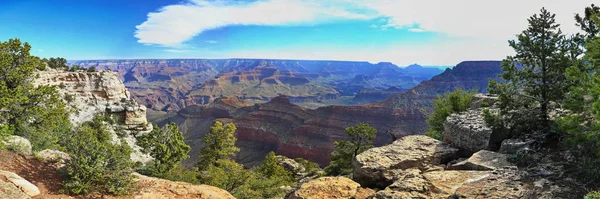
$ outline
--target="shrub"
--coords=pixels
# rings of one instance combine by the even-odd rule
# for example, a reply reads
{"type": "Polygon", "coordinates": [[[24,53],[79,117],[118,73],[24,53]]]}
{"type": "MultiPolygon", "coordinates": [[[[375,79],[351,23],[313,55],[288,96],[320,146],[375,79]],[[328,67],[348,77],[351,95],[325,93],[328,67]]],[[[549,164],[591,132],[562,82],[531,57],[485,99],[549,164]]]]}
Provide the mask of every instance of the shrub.
{"type": "Polygon", "coordinates": [[[92,192],[98,192],[104,194],[124,195],[131,191],[133,181],[131,173],[133,164],[130,159],[131,148],[123,141],[119,144],[114,144],[110,142],[110,136],[102,123],[102,120],[95,118],[94,120],[85,123],[67,136],[64,145],[70,157],[66,162],[65,166],[61,170],[65,178],[63,185],[62,192],[73,194],[82,195],[88,194],[92,192]]]}
{"type": "Polygon", "coordinates": [[[600,191],[594,191],[590,192],[584,196],[584,199],[600,199],[600,191]]]}
{"type": "Polygon", "coordinates": [[[158,177],[163,177],[170,173],[172,169],[176,168],[181,162],[189,157],[188,153],[191,148],[184,142],[184,138],[182,133],[178,131],[178,126],[174,123],[170,123],[161,128],[155,125],[152,131],[139,137],[137,141],[138,145],[143,148],[143,151],[150,154],[154,159],[153,164],[147,168],[150,175],[158,177]]]}
{"type": "Polygon", "coordinates": [[[454,113],[465,111],[469,108],[475,91],[466,91],[460,88],[456,88],[453,92],[446,93],[442,95],[437,96],[433,101],[433,112],[431,113],[426,121],[429,126],[429,131],[424,134],[435,139],[441,140],[441,134],[444,130],[443,124],[447,117],[454,113]]]}
{"type": "Polygon", "coordinates": [[[377,130],[365,123],[360,123],[355,126],[348,127],[345,129],[346,133],[350,138],[350,140],[345,140],[334,142],[334,146],[335,150],[331,154],[331,161],[330,165],[325,168],[325,172],[329,175],[335,176],[338,175],[350,175],[352,172],[352,159],[357,155],[373,147],[372,144],[373,140],[377,134],[377,130]]]}

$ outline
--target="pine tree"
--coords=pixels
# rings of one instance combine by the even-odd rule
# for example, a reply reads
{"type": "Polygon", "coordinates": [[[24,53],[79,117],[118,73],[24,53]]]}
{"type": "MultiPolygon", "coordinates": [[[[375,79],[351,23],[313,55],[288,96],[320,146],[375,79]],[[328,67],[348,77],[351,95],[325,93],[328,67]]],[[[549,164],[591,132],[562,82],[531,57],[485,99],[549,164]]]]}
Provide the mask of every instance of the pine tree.
{"type": "Polygon", "coordinates": [[[593,20],[597,20],[598,16],[600,13],[600,7],[597,6],[593,4],[589,7],[585,8],[583,16],[576,14],[575,19],[577,23],[575,24],[578,26],[585,32],[587,37],[590,38],[597,37],[595,36],[600,36],[600,28],[597,22],[593,20]]]}
{"type": "Polygon", "coordinates": [[[154,159],[153,164],[150,166],[149,171],[152,176],[163,177],[172,170],[181,164],[181,162],[189,157],[188,153],[191,148],[184,141],[183,134],[178,129],[177,125],[174,123],[170,123],[161,128],[155,125],[152,131],[139,137],[137,144],[144,149],[144,152],[149,153],[154,159]]]}
{"type": "Polygon", "coordinates": [[[360,123],[355,126],[348,127],[345,129],[346,133],[350,138],[350,140],[336,141],[334,145],[335,150],[331,154],[331,161],[330,165],[325,168],[325,172],[329,175],[348,175],[352,173],[352,159],[357,155],[373,147],[372,142],[375,137],[377,133],[377,130],[365,123],[360,123]]]}
{"type": "MultiPolygon", "coordinates": [[[[509,45],[515,50],[516,55],[507,57],[502,63],[503,73],[499,75],[504,81],[490,80],[488,91],[493,94],[499,94],[501,114],[515,121],[521,121],[525,119],[537,118],[538,125],[535,129],[542,130],[546,133],[550,133],[549,110],[551,102],[556,102],[562,100],[567,89],[570,85],[565,76],[565,71],[572,63],[571,47],[569,42],[562,33],[555,21],[555,15],[542,8],[540,13],[534,15],[528,19],[529,24],[528,28],[518,35],[517,40],[510,40],[509,45]]],[[[526,122],[528,126],[532,126],[533,122],[526,122]]]]}
{"type": "Polygon", "coordinates": [[[62,191],[73,194],[83,195],[95,192],[106,194],[122,195],[127,193],[132,190],[133,179],[131,174],[133,164],[130,159],[131,148],[123,141],[115,144],[111,143],[110,136],[101,121],[97,116],[93,121],[86,122],[74,131],[69,133],[63,141],[67,152],[70,156],[61,170],[65,175],[62,191]]]}
{"type": "Polygon", "coordinates": [[[582,25],[582,30],[586,31],[586,35],[596,35],[586,39],[585,46],[585,55],[579,65],[575,65],[567,70],[567,76],[569,80],[575,82],[566,94],[566,99],[564,107],[570,111],[561,118],[557,120],[558,125],[564,136],[563,142],[568,146],[572,147],[577,159],[576,164],[571,166],[575,172],[577,180],[584,184],[589,188],[598,188],[600,185],[600,169],[597,168],[600,163],[600,54],[600,36],[597,28],[600,24],[600,15],[599,8],[593,5],[585,9],[585,17],[586,23],[582,23],[579,19],[578,23],[587,25],[585,29],[582,25]]]}
{"type": "Polygon", "coordinates": [[[67,109],[57,92],[55,86],[35,86],[30,82],[37,77],[33,74],[35,70],[42,70],[46,67],[39,58],[34,56],[30,55],[31,46],[27,43],[23,43],[18,39],[11,39],[7,42],[0,42],[0,111],[0,124],[5,125],[5,131],[11,134],[19,135],[29,139],[32,143],[34,150],[40,150],[48,148],[59,148],[57,141],[63,137],[65,133],[70,130],[70,123],[67,117],[63,117],[68,114],[67,109]]]}
{"type": "Polygon", "coordinates": [[[424,134],[435,139],[442,140],[442,133],[444,130],[443,124],[447,117],[454,113],[465,111],[469,108],[475,91],[468,92],[460,88],[456,88],[453,92],[446,93],[443,95],[437,96],[433,101],[434,106],[432,114],[431,112],[428,118],[426,121],[429,126],[429,131],[424,134]]]}
{"type": "Polygon", "coordinates": [[[234,145],[237,139],[234,134],[236,129],[235,125],[233,123],[229,123],[225,125],[221,121],[216,121],[210,128],[210,132],[203,139],[203,141],[206,145],[200,149],[198,168],[201,171],[216,163],[219,159],[228,159],[240,150],[239,148],[234,145]]]}

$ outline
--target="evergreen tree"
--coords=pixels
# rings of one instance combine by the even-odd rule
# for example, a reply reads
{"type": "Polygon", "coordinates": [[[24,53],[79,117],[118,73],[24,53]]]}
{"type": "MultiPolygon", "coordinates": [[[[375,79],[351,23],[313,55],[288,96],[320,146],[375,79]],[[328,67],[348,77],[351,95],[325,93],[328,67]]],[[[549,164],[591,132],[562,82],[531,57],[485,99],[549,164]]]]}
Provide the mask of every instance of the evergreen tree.
{"type": "Polygon", "coordinates": [[[44,69],[45,66],[39,58],[29,54],[31,47],[28,43],[23,43],[18,39],[11,39],[7,42],[0,42],[0,111],[0,123],[6,126],[6,133],[23,136],[31,141],[34,150],[39,150],[49,148],[58,148],[57,142],[70,128],[70,123],[68,120],[66,107],[57,93],[55,86],[34,86],[31,82],[35,78],[34,71],[44,69]]]}
{"type": "Polygon", "coordinates": [[[277,177],[284,178],[288,181],[291,181],[291,176],[289,172],[285,170],[282,166],[277,163],[277,158],[274,152],[272,151],[266,155],[264,160],[263,163],[256,168],[256,171],[264,176],[268,178],[277,177]]]}
{"type": "Polygon", "coordinates": [[[49,67],[55,69],[68,69],[67,62],[68,61],[64,58],[58,57],[56,58],[51,58],[47,60],[45,60],[48,66],[49,67]]]}
{"type": "Polygon", "coordinates": [[[293,173],[289,172],[282,166],[278,164],[277,156],[271,150],[265,157],[263,163],[255,168],[257,176],[257,180],[252,184],[251,188],[261,195],[261,198],[269,198],[280,197],[285,194],[285,190],[284,190],[279,187],[284,186],[288,186],[294,183],[293,173]]]}
{"type": "Polygon", "coordinates": [[[598,36],[600,36],[600,28],[598,24],[593,20],[597,20],[598,16],[600,13],[600,7],[597,6],[593,4],[589,7],[585,8],[583,16],[579,15],[581,14],[576,14],[575,18],[576,22],[576,25],[580,27],[586,34],[587,38],[592,38],[598,36]]]}
{"type": "Polygon", "coordinates": [[[132,188],[133,179],[131,173],[133,164],[130,159],[131,148],[123,141],[116,144],[111,143],[111,139],[100,118],[96,117],[93,121],[86,122],[74,131],[68,134],[63,143],[70,157],[66,162],[65,166],[61,169],[65,176],[62,191],[73,194],[82,195],[97,192],[104,194],[111,194],[120,195],[127,194],[132,188]]]}
{"type": "MultiPolygon", "coordinates": [[[[575,65],[567,70],[567,76],[571,81],[575,82],[566,95],[565,107],[570,111],[556,122],[564,134],[563,143],[572,148],[576,154],[577,162],[573,167],[578,181],[590,188],[598,188],[600,185],[600,169],[597,168],[600,163],[600,38],[597,34],[597,29],[591,28],[583,29],[587,35],[591,35],[596,34],[596,37],[587,37],[585,45],[585,55],[579,66],[575,65]]],[[[600,23],[600,14],[598,11],[598,7],[593,6],[586,8],[585,19],[588,20],[587,27],[597,27],[600,23]],[[592,16],[590,12],[596,12],[592,16]]]]}
{"type": "Polygon", "coordinates": [[[232,160],[224,158],[226,159],[219,159],[212,164],[207,166],[206,170],[200,171],[202,175],[198,176],[201,183],[210,185],[218,187],[223,189],[229,192],[237,198],[259,198],[257,193],[253,190],[252,190],[250,186],[254,182],[255,174],[252,172],[244,169],[243,165],[240,164],[232,160]]]}
{"type": "Polygon", "coordinates": [[[234,134],[236,129],[235,125],[233,123],[229,123],[225,125],[221,121],[216,121],[213,126],[210,127],[210,132],[203,139],[203,141],[206,145],[200,149],[198,169],[202,171],[210,166],[215,164],[217,160],[224,159],[228,159],[240,150],[239,148],[234,145],[237,139],[234,134]]]}
{"type": "Polygon", "coordinates": [[[350,138],[350,140],[336,141],[334,145],[335,150],[331,154],[331,161],[330,165],[325,168],[325,172],[329,175],[348,175],[352,173],[352,161],[355,156],[373,147],[372,142],[375,137],[377,133],[376,129],[364,123],[360,123],[355,126],[348,127],[345,129],[346,133],[350,138]]]}
{"type": "MultiPolygon", "coordinates": [[[[537,125],[534,129],[542,130],[546,133],[550,133],[549,113],[550,103],[562,100],[569,85],[565,75],[566,68],[571,65],[571,53],[572,47],[559,28],[559,24],[555,23],[555,15],[542,8],[540,14],[536,14],[528,19],[529,24],[528,28],[518,35],[517,40],[510,40],[509,45],[515,50],[516,55],[507,57],[502,63],[503,73],[499,75],[504,81],[490,80],[488,91],[493,94],[499,94],[501,114],[515,121],[522,121],[526,119],[537,118],[537,125]]],[[[527,121],[526,126],[534,126],[535,122],[527,121]]]]}
{"type": "Polygon", "coordinates": [[[184,138],[182,133],[178,131],[178,126],[174,123],[170,123],[161,128],[155,125],[152,131],[139,137],[137,144],[144,149],[144,152],[149,153],[154,159],[153,164],[149,166],[149,170],[148,171],[152,176],[163,177],[173,169],[182,163],[180,162],[190,157],[188,154],[191,148],[184,142],[184,138]]]}
{"type": "Polygon", "coordinates": [[[428,118],[426,121],[429,126],[429,131],[424,134],[435,139],[442,140],[442,133],[444,130],[443,124],[447,117],[454,113],[465,111],[469,108],[475,91],[468,92],[460,88],[456,88],[453,92],[446,93],[442,95],[437,96],[433,101],[434,106],[432,114],[431,112],[428,118]]]}

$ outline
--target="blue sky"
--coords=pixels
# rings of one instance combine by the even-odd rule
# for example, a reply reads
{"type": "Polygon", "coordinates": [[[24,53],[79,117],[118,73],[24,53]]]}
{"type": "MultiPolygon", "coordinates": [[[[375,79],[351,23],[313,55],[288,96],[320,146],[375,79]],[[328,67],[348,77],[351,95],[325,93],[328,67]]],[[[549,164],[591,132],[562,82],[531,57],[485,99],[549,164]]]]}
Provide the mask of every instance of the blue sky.
{"type": "Polygon", "coordinates": [[[375,62],[388,61],[401,65],[416,63],[427,65],[454,65],[463,60],[499,60],[512,53],[506,41],[526,27],[526,19],[544,6],[557,15],[557,21],[563,25],[563,30],[570,33],[577,31],[572,19],[574,14],[591,4],[593,0],[573,0],[567,4],[560,0],[530,0],[525,3],[515,0],[498,1],[462,0],[450,1],[440,0],[420,1],[398,0],[263,0],[241,1],[207,0],[1,0],[0,8],[0,40],[4,41],[10,38],[19,38],[32,44],[33,54],[43,57],[64,57],[71,60],[84,59],[161,58],[262,58],[350,60],[375,62]]]}

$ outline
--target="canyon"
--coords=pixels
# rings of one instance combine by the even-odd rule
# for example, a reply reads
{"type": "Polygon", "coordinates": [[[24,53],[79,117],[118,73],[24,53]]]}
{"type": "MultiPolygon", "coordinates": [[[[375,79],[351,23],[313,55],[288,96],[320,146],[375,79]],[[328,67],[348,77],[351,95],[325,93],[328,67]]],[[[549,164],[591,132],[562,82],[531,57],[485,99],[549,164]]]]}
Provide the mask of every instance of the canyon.
{"type": "Polygon", "coordinates": [[[162,116],[153,116],[151,120],[161,125],[172,122],[178,124],[192,150],[190,154],[191,158],[184,163],[188,166],[193,165],[197,159],[197,155],[202,144],[201,140],[208,131],[214,121],[232,122],[238,127],[236,134],[238,139],[237,144],[241,149],[236,160],[249,166],[256,165],[270,151],[293,158],[301,157],[326,166],[329,162],[329,155],[333,148],[333,141],[348,139],[345,133],[344,128],[363,122],[375,127],[378,131],[374,144],[380,146],[391,143],[394,139],[409,135],[423,134],[427,129],[424,112],[432,108],[432,99],[438,95],[454,90],[457,86],[469,90],[474,89],[485,92],[488,84],[488,79],[497,77],[501,70],[499,61],[466,61],[459,64],[405,92],[393,94],[383,101],[359,105],[345,106],[326,106],[313,109],[305,108],[294,104],[289,96],[278,96],[265,103],[248,104],[239,97],[226,97],[215,99],[213,103],[205,105],[192,105],[180,110],[176,114],[158,113],[162,116]]]}
{"type": "MultiPolygon", "coordinates": [[[[70,65],[79,65],[85,67],[94,67],[100,70],[110,70],[116,72],[137,102],[144,105],[150,109],[158,111],[177,111],[194,104],[208,104],[221,97],[236,96],[250,104],[263,103],[280,95],[287,95],[292,102],[302,105],[302,103],[312,103],[313,107],[317,107],[334,104],[341,105],[354,104],[348,100],[337,100],[344,96],[353,97],[363,89],[378,90],[385,90],[392,87],[407,90],[444,71],[437,68],[414,65],[404,68],[400,68],[392,63],[384,62],[374,64],[367,62],[336,61],[293,60],[248,59],[140,59],[138,60],[93,60],[71,61],[70,65]]],[[[381,98],[375,97],[354,102],[367,103],[381,98]]]]}

